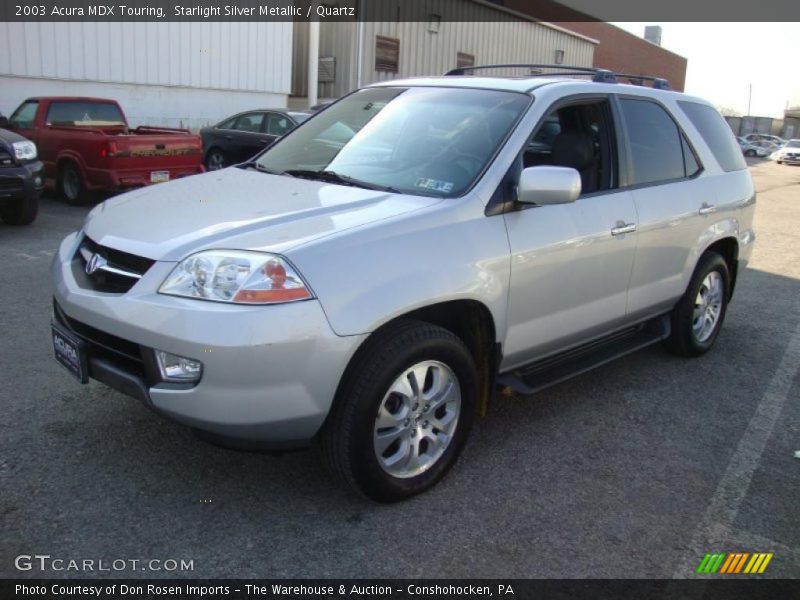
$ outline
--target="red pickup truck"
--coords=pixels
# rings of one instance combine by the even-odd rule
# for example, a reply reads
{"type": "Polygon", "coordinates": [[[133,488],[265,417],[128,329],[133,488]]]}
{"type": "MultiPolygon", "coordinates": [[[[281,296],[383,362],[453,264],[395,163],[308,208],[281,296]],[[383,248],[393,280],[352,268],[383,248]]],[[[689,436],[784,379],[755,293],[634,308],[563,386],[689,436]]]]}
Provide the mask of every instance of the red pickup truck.
{"type": "Polygon", "coordinates": [[[161,127],[144,127],[130,128],[118,103],[114,100],[82,97],[40,97],[26,99],[9,118],[7,127],[36,143],[40,159],[44,164],[48,186],[52,183],[69,203],[80,203],[88,191],[114,191],[156,183],[203,172],[201,139],[187,130],[161,127]]]}

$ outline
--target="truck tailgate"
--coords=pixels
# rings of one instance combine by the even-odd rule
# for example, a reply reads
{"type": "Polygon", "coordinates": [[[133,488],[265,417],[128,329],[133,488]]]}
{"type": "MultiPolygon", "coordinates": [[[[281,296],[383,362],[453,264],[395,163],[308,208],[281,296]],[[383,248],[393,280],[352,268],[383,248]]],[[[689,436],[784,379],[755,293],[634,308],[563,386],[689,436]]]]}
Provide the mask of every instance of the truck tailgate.
{"type": "Polygon", "coordinates": [[[139,170],[148,169],[155,171],[198,166],[202,161],[202,144],[199,136],[186,133],[171,133],[148,129],[146,133],[139,133],[124,134],[112,137],[109,149],[110,168],[122,170],[133,169],[139,170]]]}

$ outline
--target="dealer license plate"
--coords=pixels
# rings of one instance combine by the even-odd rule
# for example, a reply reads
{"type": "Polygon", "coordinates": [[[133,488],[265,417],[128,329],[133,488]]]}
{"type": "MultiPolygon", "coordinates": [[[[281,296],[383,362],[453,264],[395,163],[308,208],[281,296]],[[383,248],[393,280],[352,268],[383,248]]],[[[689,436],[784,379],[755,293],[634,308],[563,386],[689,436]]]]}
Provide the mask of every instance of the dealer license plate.
{"type": "Polygon", "coordinates": [[[85,349],[81,340],[75,338],[55,325],[51,325],[52,337],[55,359],[82,383],[88,383],[88,362],[85,349]]]}
{"type": "Polygon", "coordinates": [[[168,182],[170,179],[170,175],[169,171],[152,171],[151,174],[151,183],[156,184],[154,183],[159,183],[168,182]]]}

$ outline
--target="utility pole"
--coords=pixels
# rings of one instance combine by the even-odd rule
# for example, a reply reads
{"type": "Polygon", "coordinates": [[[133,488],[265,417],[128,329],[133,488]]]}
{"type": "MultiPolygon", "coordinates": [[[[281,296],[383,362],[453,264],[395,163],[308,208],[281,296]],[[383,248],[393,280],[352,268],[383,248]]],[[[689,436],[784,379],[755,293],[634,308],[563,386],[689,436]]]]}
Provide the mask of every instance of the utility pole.
{"type": "Polygon", "coordinates": [[[752,83],[750,83],[749,86],[748,105],[747,112],[747,116],[750,116],[751,112],[751,108],[752,90],[752,83]]]}

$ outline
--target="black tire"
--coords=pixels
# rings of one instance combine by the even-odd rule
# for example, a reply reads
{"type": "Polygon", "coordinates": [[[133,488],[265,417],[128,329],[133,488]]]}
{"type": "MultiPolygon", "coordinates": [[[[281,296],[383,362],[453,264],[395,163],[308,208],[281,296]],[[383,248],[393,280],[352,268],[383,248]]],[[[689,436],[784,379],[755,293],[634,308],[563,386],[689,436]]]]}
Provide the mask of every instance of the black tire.
{"type": "Polygon", "coordinates": [[[752,157],[756,156],[756,152],[753,150],[747,150],[745,153],[746,156],[751,157],[752,157]]]}
{"type": "Polygon", "coordinates": [[[38,213],[38,193],[34,192],[24,198],[8,201],[0,206],[0,217],[4,223],[14,226],[22,226],[31,224],[35,219],[38,213]]]}
{"type": "Polygon", "coordinates": [[[211,171],[221,169],[228,165],[227,158],[222,150],[218,148],[213,148],[206,154],[205,165],[207,170],[211,171]]]}
{"type": "Polygon", "coordinates": [[[723,257],[715,252],[707,252],[700,259],[684,295],[673,310],[671,318],[671,334],[664,343],[670,351],[680,356],[693,357],[701,355],[708,351],[713,345],[723,324],[730,295],[730,275],[727,263],[723,257]],[[700,306],[696,302],[706,279],[713,272],[719,273],[722,288],[718,318],[706,337],[699,338],[694,328],[695,320],[695,310],[700,306]]]}
{"type": "Polygon", "coordinates": [[[380,502],[396,502],[421,493],[437,483],[455,463],[465,443],[472,426],[477,408],[478,372],[472,357],[462,340],[446,329],[420,321],[401,320],[374,335],[359,352],[340,387],[339,392],[321,434],[322,449],[329,467],[334,474],[371,499],[380,502]],[[384,470],[377,457],[373,438],[378,412],[390,387],[405,370],[423,361],[437,361],[447,366],[456,377],[461,393],[461,403],[449,443],[439,458],[417,476],[396,477],[384,470]]]}
{"type": "Polygon", "coordinates": [[[84,180],[79,168],[72,162],[64,162],[59,169],[57,183],[60,196],[69,204],[75,206],[83,205],[86,201],[87,197],[84,180]]]}

